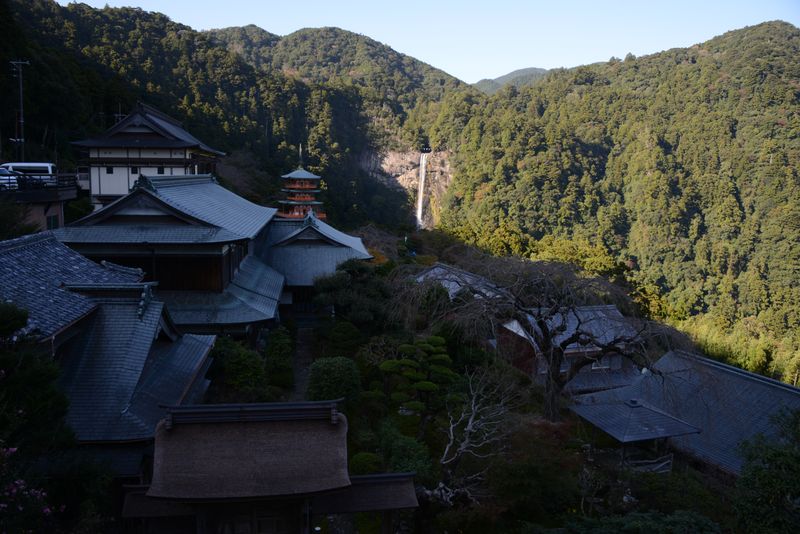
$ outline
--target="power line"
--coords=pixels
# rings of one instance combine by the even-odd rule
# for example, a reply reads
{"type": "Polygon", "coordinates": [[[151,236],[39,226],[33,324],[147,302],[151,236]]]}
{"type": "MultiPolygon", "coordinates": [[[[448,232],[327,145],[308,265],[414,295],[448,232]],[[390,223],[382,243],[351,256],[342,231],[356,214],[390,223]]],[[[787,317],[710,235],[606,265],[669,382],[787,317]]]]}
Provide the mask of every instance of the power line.
{"type": "Polygon", "coordinates": [[[25,161],[25,155],[24,110],[23,81],[23,66],[28,66],[31,64],[26,60],[14,60],[9,62],[15,70],[15,75],[18,79],[19,83],[19,128],[18,137],[10,140],[19,144],[19,161],[25,161]]]}

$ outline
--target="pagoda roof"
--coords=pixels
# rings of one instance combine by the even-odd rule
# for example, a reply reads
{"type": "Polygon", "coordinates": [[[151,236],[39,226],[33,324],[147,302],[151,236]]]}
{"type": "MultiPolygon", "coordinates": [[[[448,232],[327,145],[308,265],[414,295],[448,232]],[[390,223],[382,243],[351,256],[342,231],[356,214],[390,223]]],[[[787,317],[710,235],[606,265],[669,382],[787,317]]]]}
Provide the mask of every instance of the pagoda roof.
{"type": "Polygon", "coordinates": [[[285,175],[280,176],[285,179],[305,179],[316,180],[321,179],[321,176],[316,175],[300,167],[294,171],[285,175]]]}
{"type": "Polygon", "coordinates": [[[278,202],[279,204],[296,205],[322,205],[324,202],[313,200],[302,200],[304,201],[296,200],[279,200],[278,202]]]}

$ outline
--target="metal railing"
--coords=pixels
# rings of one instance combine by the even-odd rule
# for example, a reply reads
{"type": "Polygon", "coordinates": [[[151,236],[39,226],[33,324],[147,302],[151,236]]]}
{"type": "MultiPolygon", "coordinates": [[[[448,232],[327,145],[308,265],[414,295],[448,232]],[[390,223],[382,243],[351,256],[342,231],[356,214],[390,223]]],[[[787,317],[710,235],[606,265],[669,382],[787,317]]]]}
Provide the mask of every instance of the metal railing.
{"type": "Polygon", "coordinates": [[[12,177],[2,177],[7,189],[15,189],[19,191],[25,191],[47,189],[64,189],[77,187],[78,175],[74,173],[59,173],[57,174],[42,174],[16,175],[12,177]],[[16,181],[16,185],[12,180],[6,178],[12,178],[16,181]]]}

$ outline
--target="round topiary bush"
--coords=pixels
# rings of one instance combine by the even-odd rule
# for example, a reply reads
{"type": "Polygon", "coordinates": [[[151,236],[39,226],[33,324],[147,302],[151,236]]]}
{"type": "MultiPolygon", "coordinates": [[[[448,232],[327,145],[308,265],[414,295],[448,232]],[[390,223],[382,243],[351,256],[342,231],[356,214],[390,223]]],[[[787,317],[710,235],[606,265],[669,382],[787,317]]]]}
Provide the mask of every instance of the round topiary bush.
{"type": "Polygon", "coordinates": [[[313,400],[327,400],[343,398],[347,401],[357,401],[361,387],[361,380],[358,368],[353,360],[343,357],[334,357],[332,358],[322,358],[315,361],[310,368],[308,391],[308,399],[313,400]]]}

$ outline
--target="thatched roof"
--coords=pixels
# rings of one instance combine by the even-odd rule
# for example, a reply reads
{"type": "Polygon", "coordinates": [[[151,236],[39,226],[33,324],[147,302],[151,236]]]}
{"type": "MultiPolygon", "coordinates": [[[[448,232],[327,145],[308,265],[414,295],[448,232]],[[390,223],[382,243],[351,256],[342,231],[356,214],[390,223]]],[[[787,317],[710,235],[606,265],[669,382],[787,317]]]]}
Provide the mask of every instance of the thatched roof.
{"type": "Polygon", "coordinates": [[[168,417],[159,424],[156,430],[153,477],[147,496],[187,501],[275,497],[315,493],[350,486],[347,468],[347,421],[343,414],[338,413],[335,402],[308,402],[243,405],[213,405],[170,408],[168,417]]]}

